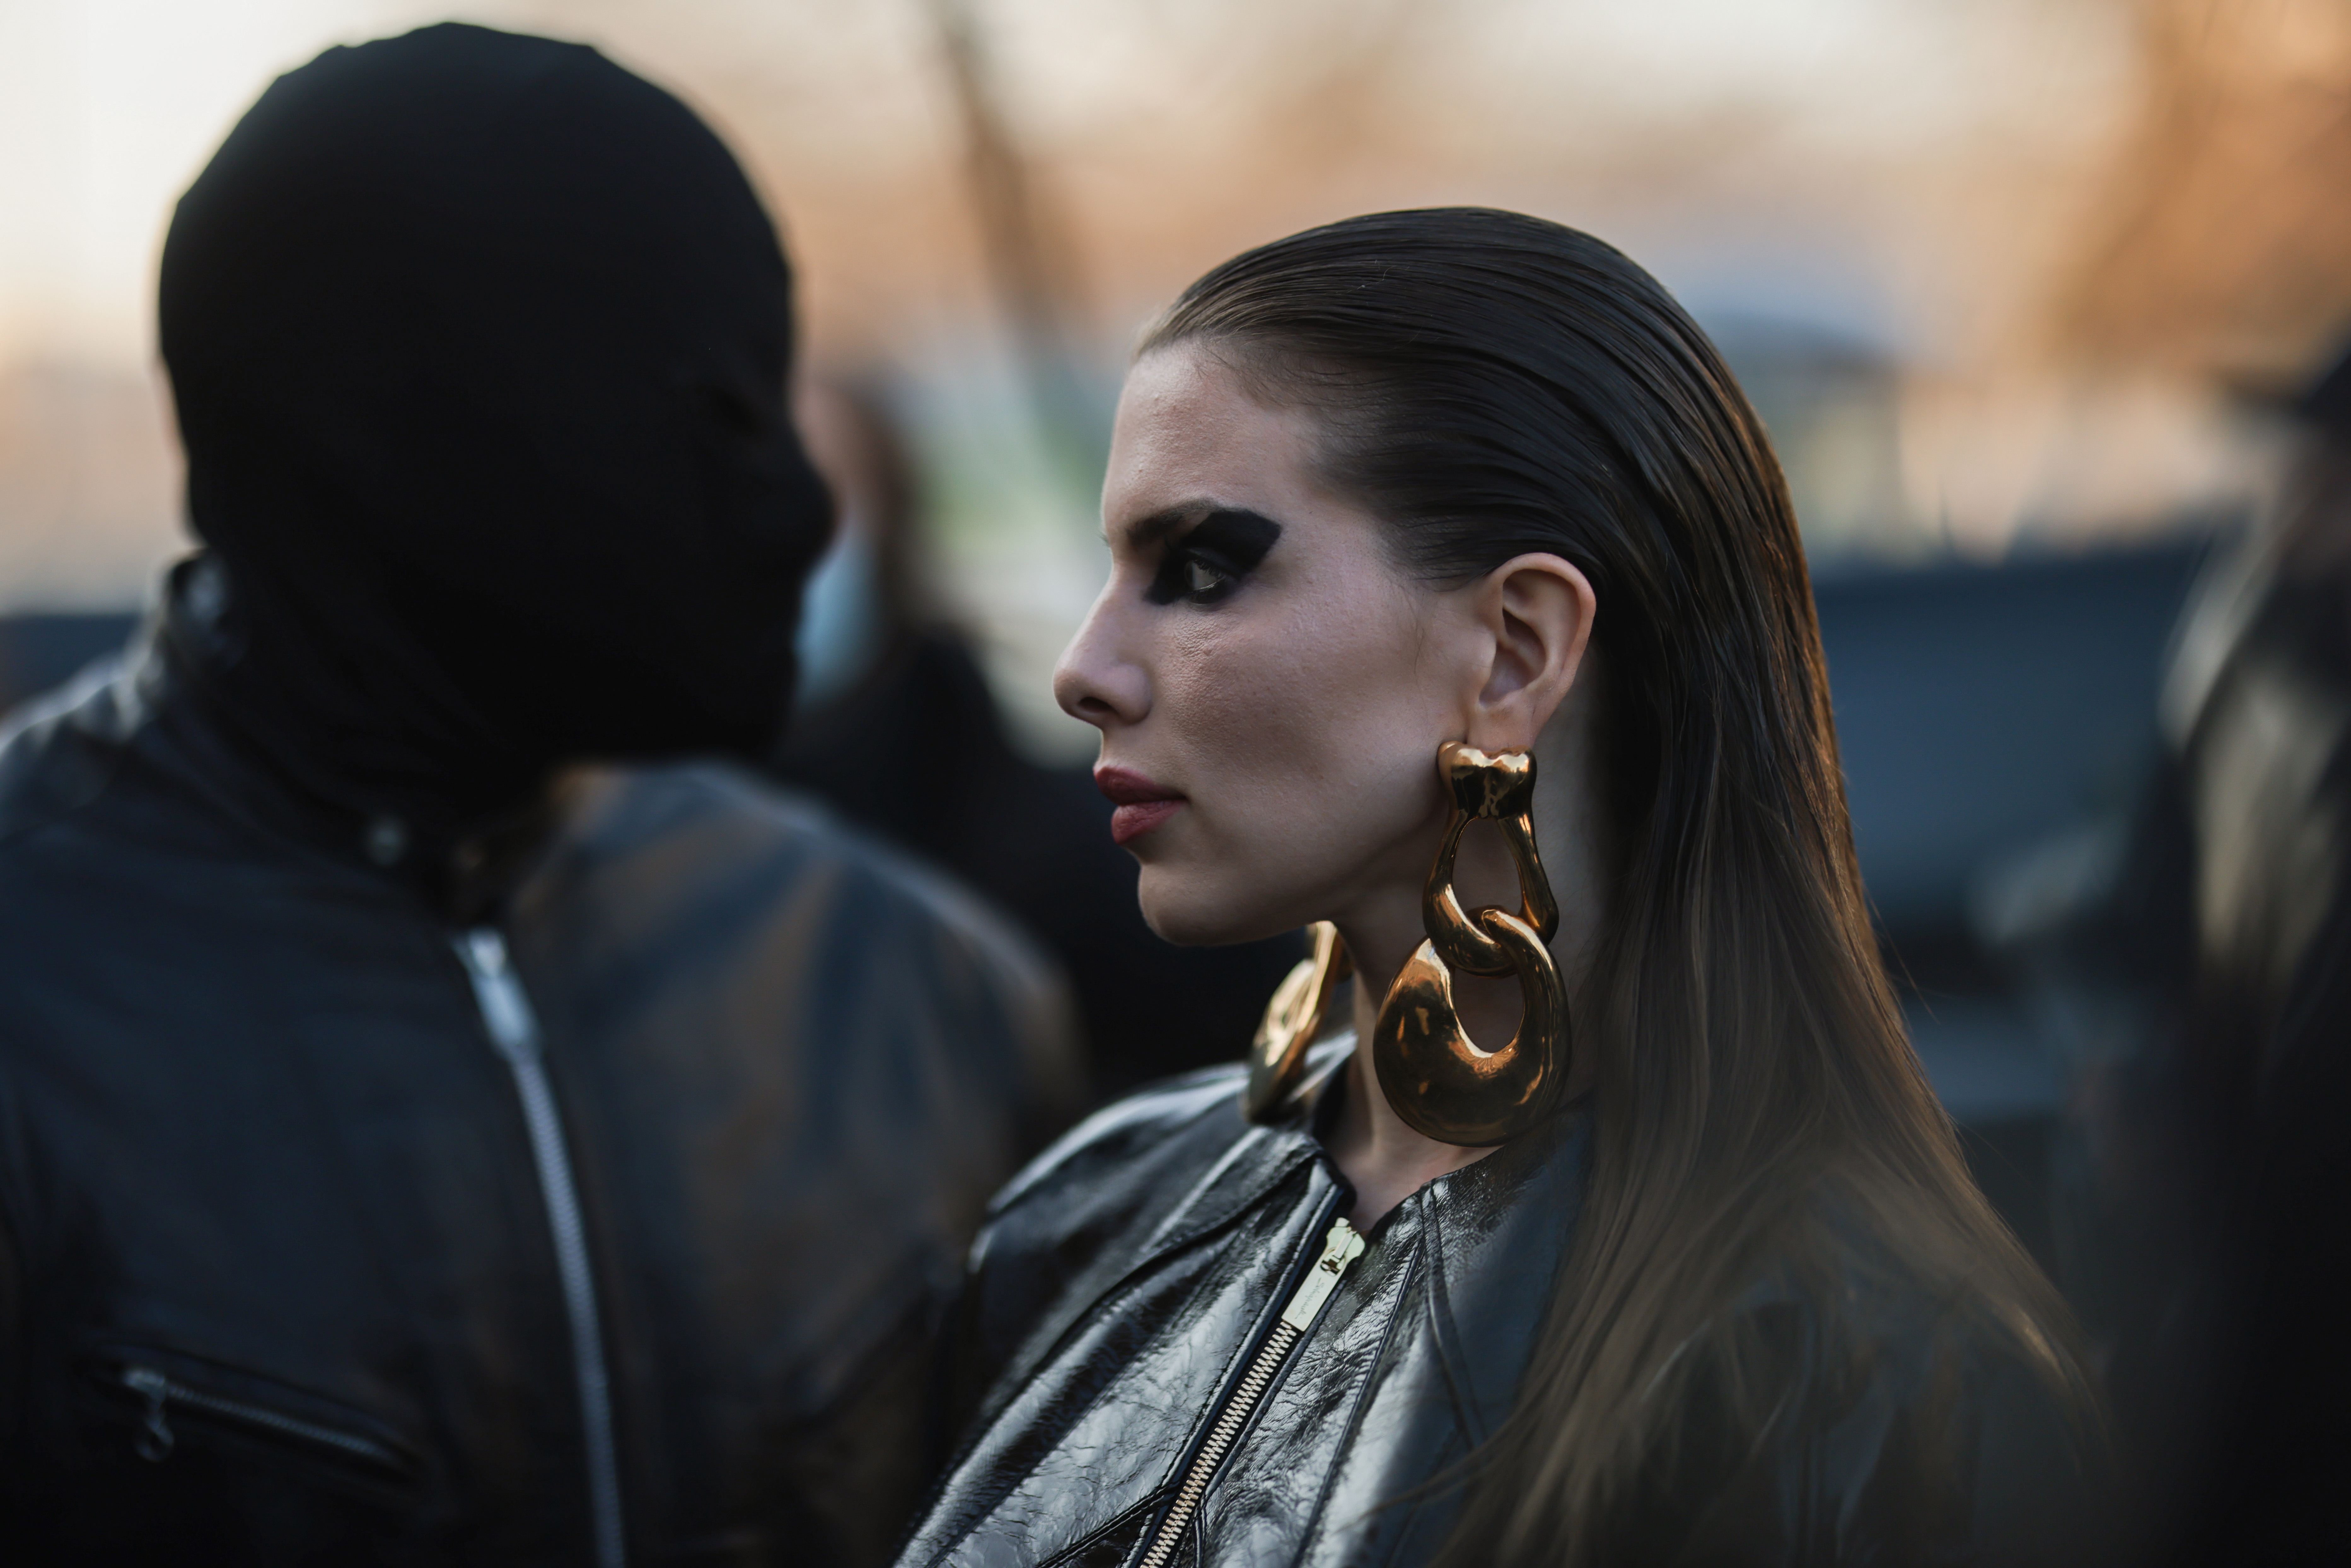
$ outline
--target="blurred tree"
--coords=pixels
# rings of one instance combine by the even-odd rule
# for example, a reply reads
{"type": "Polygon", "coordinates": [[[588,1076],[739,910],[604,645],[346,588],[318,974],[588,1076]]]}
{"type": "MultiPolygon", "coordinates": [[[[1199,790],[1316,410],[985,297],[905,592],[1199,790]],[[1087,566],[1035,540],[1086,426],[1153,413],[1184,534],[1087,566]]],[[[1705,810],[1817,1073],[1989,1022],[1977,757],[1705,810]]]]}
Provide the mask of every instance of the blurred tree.
{"type": "Polygon", "coordinates": [[[2351,3],[2338,0],[2136,0],[2143,34],[2145,101],[2137,129],[2119,162],[2105,215],[2058,295],[2059,341],[2078,356],[2124,367],[2183,371],[2269,389],[2298,384],[2351,318],[2351,3]]]}

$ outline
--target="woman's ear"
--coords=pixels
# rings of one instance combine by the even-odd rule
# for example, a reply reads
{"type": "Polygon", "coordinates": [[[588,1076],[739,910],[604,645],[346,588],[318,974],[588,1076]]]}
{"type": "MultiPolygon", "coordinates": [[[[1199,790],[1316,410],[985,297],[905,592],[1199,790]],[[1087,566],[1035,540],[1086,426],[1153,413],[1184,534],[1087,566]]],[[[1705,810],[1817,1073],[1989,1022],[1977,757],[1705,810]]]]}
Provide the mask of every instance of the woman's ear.
{"type": "Polygon", "coordinates": [[[1596,600],[1589,580],[1579,569],[1555,554],[1531,553],[1504,563],[1471,589],[1474,616],[1491,641],[1491,659],[1471,706],[1466,742],[1485,751],[1530,749],[1574,685],[1596,613],[1596,600]]]}

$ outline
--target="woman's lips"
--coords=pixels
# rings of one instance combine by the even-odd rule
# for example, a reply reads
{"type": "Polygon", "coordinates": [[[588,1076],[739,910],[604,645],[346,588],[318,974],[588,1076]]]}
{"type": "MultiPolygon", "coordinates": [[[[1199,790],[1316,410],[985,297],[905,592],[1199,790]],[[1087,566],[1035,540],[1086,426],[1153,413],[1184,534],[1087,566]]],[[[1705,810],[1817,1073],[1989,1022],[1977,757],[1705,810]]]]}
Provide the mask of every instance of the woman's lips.
{"type": "Polygon", "coordinates": [[[1096,769],[1093,778],[1099,790],[1117,806],[1111,820],[1113,841],[1123,846],[1158,827],[1186,803],[1185,796],[1160,787],[1142,774],[1113,766],[1096,769]]]}

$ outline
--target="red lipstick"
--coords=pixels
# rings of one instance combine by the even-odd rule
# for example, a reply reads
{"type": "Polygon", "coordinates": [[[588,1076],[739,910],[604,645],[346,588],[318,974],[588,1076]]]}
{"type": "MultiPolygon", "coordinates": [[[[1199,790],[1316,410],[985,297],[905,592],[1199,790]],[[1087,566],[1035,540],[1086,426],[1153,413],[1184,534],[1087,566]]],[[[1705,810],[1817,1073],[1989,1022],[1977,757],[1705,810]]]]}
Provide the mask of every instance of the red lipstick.
{"type": "Polygon", "coordinates": [[[1141,773],[1115,767],[1102,767],[1092,774],[1097,789],[1117,806],[1111,821],[1114,842],[1123,846],[1160,825],[1186,803],[1186,797],[1157,785],[1141,773]]]}

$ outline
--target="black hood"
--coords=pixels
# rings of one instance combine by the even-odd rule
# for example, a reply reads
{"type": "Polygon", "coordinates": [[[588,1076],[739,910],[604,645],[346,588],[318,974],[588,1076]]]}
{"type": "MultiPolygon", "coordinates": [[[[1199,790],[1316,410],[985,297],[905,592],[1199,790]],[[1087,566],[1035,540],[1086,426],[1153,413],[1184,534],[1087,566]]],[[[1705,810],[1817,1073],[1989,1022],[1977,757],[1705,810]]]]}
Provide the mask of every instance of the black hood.
{"type": "Polygon", "coordinates": [[[226,647],[207,682],[265,745],[358,803],[445,827],[501,807],[566,759],[763,749],[779,734],[789,695],[799,583],[829,531],[831,505],[787,418],[790,277],[772,225],[726,148],[684,104],[586,47],[450,24],[327,54],[276,81],[180,202],[162,261],[161,332],[187,453],[192,526],[227,568],[226,647]]]}

